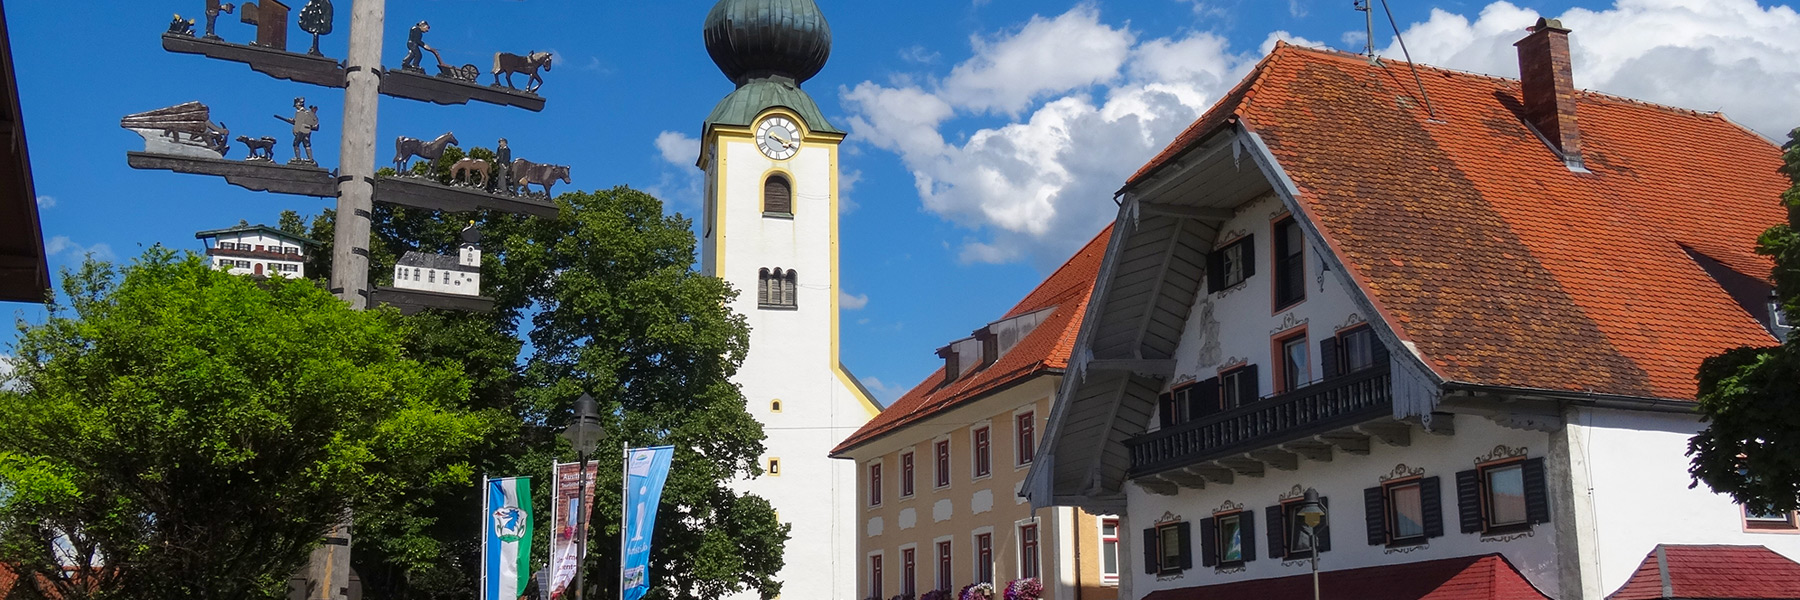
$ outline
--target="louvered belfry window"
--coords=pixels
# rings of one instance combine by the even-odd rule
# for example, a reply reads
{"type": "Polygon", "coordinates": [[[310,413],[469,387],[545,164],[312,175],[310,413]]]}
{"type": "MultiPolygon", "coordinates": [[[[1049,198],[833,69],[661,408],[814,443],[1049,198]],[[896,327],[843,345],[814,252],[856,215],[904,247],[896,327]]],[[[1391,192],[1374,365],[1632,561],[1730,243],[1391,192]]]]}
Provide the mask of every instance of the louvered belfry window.
{"type": "Polygon", "coordinates": [[[792,269],[772,268],[759,269],[759,280],[757,290],[759,308],[792,308],[797,306],[797,273],[792,269]]]}
{"type": "Polygon", "coordinates": [[[764,193],[764,212],[789,215],[793,214],[792,205],[792,191],[790,182],[782,175],[773,175],[766,179],[764,193]]]}

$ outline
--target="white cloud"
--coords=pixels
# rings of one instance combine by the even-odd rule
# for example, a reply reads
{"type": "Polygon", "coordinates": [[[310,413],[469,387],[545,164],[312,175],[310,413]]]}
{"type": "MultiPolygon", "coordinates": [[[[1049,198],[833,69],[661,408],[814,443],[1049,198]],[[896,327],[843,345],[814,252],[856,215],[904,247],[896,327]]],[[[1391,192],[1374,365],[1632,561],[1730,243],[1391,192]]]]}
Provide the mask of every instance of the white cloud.
{"type": "Polygon", "coordinates": [[[1308,16],[1308,9],[1304,4],[1303,0],[1288,0],[1288,6],[1290,15],[1296,18],[1302,18],[1308,16]]]}
{"type": "Polygon", "coordinates": [[[678,210],[699,207],[702,202],[704,175],[696,166],[701,144],[699,140],[676,131],[663,131],[655,139],[653,143],[666,165],[658,181],[647,187],[645,191],[665,201],[678,210]]]}
{"type": "Polygon", "coordinates": [[[47,256],[63,256],[71,260],[79,260],[91,256],[94,260],[109,261],[114,260],[114,255],[109,245],[105,243],[97,243],[90,246],[84,247],[74,242],[66,236],[54,236],[45,243],[45,251],[47,256]]]}
{"type": "Polygon", "coordinates": [[[57,199],[51,196],[45,195],[40,195],[35,198],[37,208],[44,209],[54,208],[58,203],[57,199]]]}
{"type": "MultiPolygon", "coordinates": [[[[1057,264],[1116,214],[1110,197],[1125,180],[1245,74],[1279,39],[1309,47],[1323,44],[1276,30],[1254,48],[1234,49],[1224,38],[1203,31],[1146,40],[1128,27],[1105,24],[1093,4],[1084,4],[1053,18],[1038,16],[1005,33],[971,37],[972,55],[940,79],[925,73],[892,76],[886,85],[867,81],[839,90],[855,140],[898,154],[912,175],[924,209],[971,232],[954,249],[963,262],[996,263],[1026,260],[1048,267],[1057,264]],[[955,128],[963,117],[1010,115],[1005,123],[966,131],[955,128]]],[[[1573,9],[1560,17],[1570,29],[1577,86],[1700,110],[1722,109],[1733,119],[1774,138],[1800,123],[1791,105],[1800,88],[1800,17],[1789,7],[1762,8],[1753,0],[1621,0],[1604,10],[1573,9]]],[[[1516,78],[1516,43],[1538,14],[1503,1],[1486,5],[1472,18],[1437,8],[1425,21],[1403,26],[1412,57],[1420,62],[1516,78]]],[[[1354,51],[1362,48],[1361,32],[1349,32],[1341,40],[1354,51]]],[[[1186,0],[1199,15],[1215,9],[1214,4],[1186,0]]],[[[1384,55],[1398,57],[1401,50],[1388,34],[1384,55]]]]}
{"type": "Polygon", "coordinates": [[[871,392],[876,396],[876,400],[885,407],[890,406],[907,392],[910,388],[887,384],[874,377],[862,377],[858,380],[871,392]]]}
{"type": "Polygon", "coordinates": [[[663,131],[657,137],[654,142],[664,161],[678,167],[693,167],[697,163],[701,145],[700,141],[683,133],[674,131],[663,131]]]}
{"type": "Polygon", "coordinates": [[[840,215],[851,213],[858,209],[860,205],[854,201],[851,195],[863,176],[862,170],[843,170],[839,176],[839,206],[838,211],[840,215]]]}
{"type": "Polygon", "coordinates": [[[844,291],[840,291],[839,305],[841,310],[861,310],[867,306],[869,299],[866,294],[858,295],[854,295],[844,291]]]}
{"type": "Polygon", "coordinates": [[[941,53],[930,50],[921,45],[915,45],[908,48],[901,50],[898,54],[901,59],[907,62],[924,65],[937,64],[941,58],[941,53]]]}

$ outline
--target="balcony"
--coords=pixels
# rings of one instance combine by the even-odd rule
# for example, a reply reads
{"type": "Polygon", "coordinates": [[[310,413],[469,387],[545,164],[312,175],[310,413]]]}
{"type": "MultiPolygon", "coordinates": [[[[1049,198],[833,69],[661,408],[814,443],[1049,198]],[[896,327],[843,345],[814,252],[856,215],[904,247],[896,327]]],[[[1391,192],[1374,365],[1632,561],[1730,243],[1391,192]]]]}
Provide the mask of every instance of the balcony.
{"type": "Polygon", "coordinates": [[[1383,365],[1262,399],[1251,404],[1138,436],[1125,442],[1131,457],[1130,476],[1137,477],[1155,474],[1203,462],[1231,457],[1392,415],[1392,388],[1389,368],[1383,365]]]}

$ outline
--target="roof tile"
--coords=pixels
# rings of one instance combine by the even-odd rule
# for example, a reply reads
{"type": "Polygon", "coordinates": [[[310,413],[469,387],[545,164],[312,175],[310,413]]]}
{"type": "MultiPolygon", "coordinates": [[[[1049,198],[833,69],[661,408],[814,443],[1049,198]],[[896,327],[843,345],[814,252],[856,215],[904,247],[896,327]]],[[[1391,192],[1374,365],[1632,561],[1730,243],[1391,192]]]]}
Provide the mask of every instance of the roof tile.
{"type": "Polygon", "coordinates": [[[1762,546],[1698,545],[1665,545],[1651,550],[1634,574],[1606,600],[1648,600],[1665,598],[1691,600],[1768,600],[1800,598],[1800,564],[1762,546]]]}
{"type": "MultiPolygon", "coordinates": [[[[1548,596],[1536,589],[1500,554],[1483,555],[1323,572],[1319,574],[1322,599],[1333,600],[1548,600],[1548,596]]],[[[1256,598],[1260,600],[1313,600],[1311,575],[1286,576],[1151,592],[1144,600],[1229,600],[1239,598],[1256,598]]]]}

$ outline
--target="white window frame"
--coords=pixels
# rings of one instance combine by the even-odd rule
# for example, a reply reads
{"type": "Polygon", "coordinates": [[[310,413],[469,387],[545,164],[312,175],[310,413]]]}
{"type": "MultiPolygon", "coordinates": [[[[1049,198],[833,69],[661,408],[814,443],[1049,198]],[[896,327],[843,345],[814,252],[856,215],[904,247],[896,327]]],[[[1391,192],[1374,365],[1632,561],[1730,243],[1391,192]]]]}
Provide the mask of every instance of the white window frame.
{"type": "MultiPolygon", "coordinates": [[[[996,546],[993,526],[984,526],[970,531],[970,552],[969,563],[972,568],[971,576],[972,582],[979,579],[981,572],[981,554],[979,544],[979,536],[987,535],[989,540],[989,560],[995,563],[990,565],[989,572],[997,579],[1000,573],[998,562],[998,547],[996,546]]],[[[994,584],[999,590],[1004,582],[994,584]]]]}
{"type": "Polygon", "coordinates": [[[1012,422],[1014,433],[1014,440],[1013,455],[1015,466],[1015,471],[1027,469],[1036,461],[1035,447],[1032,451],[1032,460],[1023,462],[1018,461],[1021,454],[1022,433],[1019,427],[1019,419],[1027,415],[1031,416],[1032,431],[1034,443],[1040,440],[1037,416],[1037,408],[1035,404],[1017,409],[1013,412],[1012,422]]]}
{"type": "Polygon", "coordinates": [[[979,481],[993,477],[994,467],[993,455],[994,443],[993,427],[990,420],[974,423],[969,428],[970,455],[969,453],[971,481],[979,481]],[[977,442],[977,431],[986,430],[988,439],[986,448],[988,457],[987,473],[980,475],[979,470],[980,447],[977,442]]]}
{"type": "Polygon", "coordinates": [[[935,537],[932,543],[933,576],[933,589],[938,589],[937,584],[948,581],[954,587],[955,581],[953,568],[954,562],[954,536],[950,535],[935,537]],[[950,543],[949,554],[951,573],[943,573],[945,561],[938,551],[944,543],[950,543]]]}
{"type": "Polygon", "coordinates": [[[1097,515],[1095,522],[1101,556],[1098,564],[1102,585],[1117,585],[1123,568],[1122,558],[1123,538],[1123,520],[1114,515],[1097,515]],[[1105,555],[1108,541],[1113,543],[1112,551],[1114,555],[1114,572],[1108,573],[1105,568],[1105,555]],[[1106,521],[1112,521],[1114,526],[1113,534],[1109,537],[1105,532],[1106,521]]]}
{"type": "Polygon", "coordinates": [[[867,552],[863,568],[868,575],[868,586],[863,590],[874,596],[886,597],[885,581],[877,581],[874,572],[875,559],[880,559],[882,564],[883,576],[888,568],[883,549],[867,552]],[[882,588],[877,592],[877,587],[882,588]]]}
{"type": "Polygon", "coordinates": [[[896,592],[902,594],[906,593],[907,586],[905,566],[905,555],[907,550],[912,550],[914,559],[913,590],[914,597],[921,595],[917,587],[916,578],[918,574],[920,559],[917,542],[902,545],[898,547],[897,556],[899,560],[900,585],[896,592]]]}
{"type": "Polygon", "coordinates": [[[1036,553],[1035,562],[1038,567],[1038,572],[1035,576],[1042,582],[1045,572],[1045,567],[1042,550],[1045,539],[1045,530],[1038,517],[1034,517],[1015,521],[1013,525],[1015,546],[1015,563],[1014,567],[1015,579],[1027,577],[1023,570],[1026,560],[1023,532],[1027,526],[1034,527],[1036,531],[1036,553]]]}

